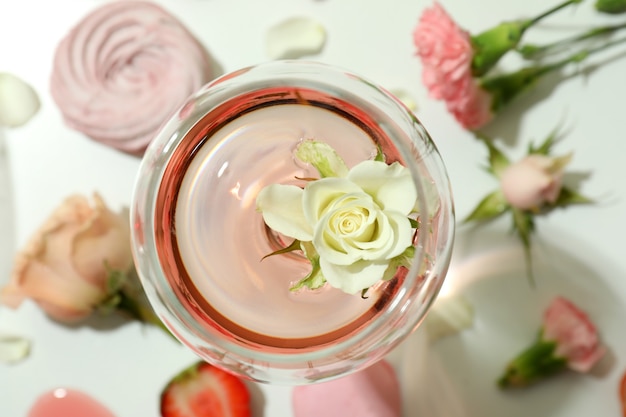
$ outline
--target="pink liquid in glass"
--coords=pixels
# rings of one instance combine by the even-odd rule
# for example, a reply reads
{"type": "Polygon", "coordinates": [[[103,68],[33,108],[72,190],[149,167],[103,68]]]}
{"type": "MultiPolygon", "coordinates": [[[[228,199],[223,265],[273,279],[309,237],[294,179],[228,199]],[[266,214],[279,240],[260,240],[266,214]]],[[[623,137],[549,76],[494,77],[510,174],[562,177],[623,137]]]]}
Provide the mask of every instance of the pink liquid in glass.
{"type": "Polygon", "coordinates": [[[172,156],[157,197],[157,245],[161,262],[175,293],[197,322],[231,339],[269,351],[306,350],[337,341],[349,336],[375,317],[397,288],[397,278],[374,289],[366,299],[328,287],[317,290],[289,291],[290,287],[310,271],[310,263],[299,252],[262,258],[292,241],[268,230],[256,208],[256,196],[262,188],[272,183],[304,185],[302,178],[319,177],[318,171],[293,157],[294,148],[303,140],[310,139],[326,142],[335,149],[350,167],[361,161],[374,158],[380,147],[389,162],[401,159],[382,130],[381,125],[355,107],[312,90],[276,88],[233,99],[195,125],[172,156]]]}

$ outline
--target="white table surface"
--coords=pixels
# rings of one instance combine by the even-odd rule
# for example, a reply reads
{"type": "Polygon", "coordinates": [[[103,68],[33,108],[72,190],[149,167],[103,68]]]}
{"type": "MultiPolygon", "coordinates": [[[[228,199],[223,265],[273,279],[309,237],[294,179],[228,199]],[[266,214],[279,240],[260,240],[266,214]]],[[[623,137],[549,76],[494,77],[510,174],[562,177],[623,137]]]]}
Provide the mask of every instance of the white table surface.
{"type": "MultiPolygon", "coordinates": [[[[430,395],[445,405],[427,415],[457,416],[521,415],[535,409],[534,415],[568,416],[619,415],[616,397],[617,382],[626,368],[624,309],[626,297],[626,185],[626,136],[623,132],[626,60],[617,50],[593,58],[580,68],[605,63],[587,75],[564,80],[554,89],[547,82],[509,107],[489,129],[515,158],[523,154],[529,140],[541,140],[561,122],[570,131],[556,149],[558,153],[576,152],[569,170],[592,174],[582,184],[581,192],[600,201],[597,205],[561,210],[538,222],[536,242],[540,267],[537,289],[530,291],[516,265],[520,264],[517,241],[506,236],[509,225],[505,220],[483,229],[460,228],[449,280],[450,288],[459,288],[468,277],[480,277],[486,269],[505,278],[464,286],[477,311],[476,326],[451,340],[443,340],[432,346],[429,357],[441,359],[446,385],[455,389],[430,395]],[[595,318],[615,361],[602,377],[577,378],[570,375],[527,393],[510,395],[496,392],[491,379],[479,370],[496,369],[534,332],[546,299],[558,292],[572,297],[595,318]],[[485,340],[496,353],[471,354],[485,340]],[[494,335],[491,326],[502,326],[507,331],[494,335]],[[444,398],[447,391],[456,401],[444,398]]],[[[269,26],[286,18],[303,15],[316,18],[328,30],[327,44],[317,60],[351,69],[391,89],[404,89],[417,103],[417,114],[437,143],[448,168],[459,218],[465,217],[482,196],[498,185],[483,169],[485,149],[455,123],[442,104],[429,99],[421,83],[421,69],[412,44],[412,31],[427,1],[269,0],[160,0],[163,5],[185,23],[204,43],[226,72],[267,60],[263,38],[269,26]]],[[[55,45],[86,12],[105,2],[96,0],[0,0],[0,70],[15,73],[32,84],[41,97],[42,109],[30,123],[18,129],[2,131],[8,158],[8,182],[0,176],[0,215],[13,212],[14,218],[1,222],[0,284],[6,281],[12,251],[23,244],[53,209],[69,194],[99,192],[114,209],[128,205],[139,160],[98,144],[65,127],[49,93],[48,81],[55,45]]],[[[0,416],[24,417],[37,395],[59,386],[74,386],[92,395],[120,417],[158,416],[158,395],[169,377],[193,361],[195,357],[157,330],[134,324],[109,323],[72,327],[60,326],[49,319],[28,301],[15,311],[0,306],[0,334],[19,334],[33,340],[31,357],[17,365],[0,364],[0,416]]],[[[474,33],[504,20],[538,13],[553,3],[542,0],[511,1],[491,0],[444,0],[440,1],[463,26],[474,33]]],[[[565,10],[528,34],[527,40],[548,41],[568,30],[619,20],[594,13],[590,0],[578,7],[565,10]]],[[[290,387],[255,386],[256,416],[291,417],[290,387]]],[[[391,357],[403,376],[404,392],[418,398],[434,386],[422,379],[418,361],[405,360],[415,338],[411,339],[391,357]]],[[[408,417],[422,414],[418,406],[404,412],[408,417]]],[[[504,68],[517,64],[513,58],[503,61],[504,68]]]]}

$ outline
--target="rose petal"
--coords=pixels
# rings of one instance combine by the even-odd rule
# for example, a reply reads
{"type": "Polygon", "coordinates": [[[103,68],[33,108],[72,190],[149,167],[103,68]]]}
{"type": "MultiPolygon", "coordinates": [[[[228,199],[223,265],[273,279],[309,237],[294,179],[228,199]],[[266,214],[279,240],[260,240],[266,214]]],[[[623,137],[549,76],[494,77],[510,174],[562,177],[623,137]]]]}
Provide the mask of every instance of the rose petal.
{"type": "Polygon", "coordinates": [[[332,287],[340,289],[349,294],[355,294],[373,285],[383,277],[385,271],[389,265],[389,261],[357,261],[347,265],[338,265],[327,261],[324,257],[320,257],[320,266],[322,273],[328,282],[332,287]]]}
{"type": "Polygon", "coordinates": [[[271,184],[260,191],[256,199],[257,209],[262,212],[264,220],[268,227],[284,235],[303,241],[310,241],[312,238],[312,231],[309,223],[305,220],[302,203],[303,195],[303,190],[297,186],[276,184],[271,184]]]}
{"type": "Polygon", "coordinates": [[[0,335],[0,363],[14,363],[24,359],[30,354],[30,341],[22,337],[6,335],[0,335]]]}
{"type": "Polygon", "coordinates": [[[305,187],[302,201],[305,219],[311,225],[316,225],[335,201],[346,194],[355,193],[362,193],[363,191],[358,185],[344,178],[329,177],[310,182],[305,187]]]}
{"type": "Polygon", "coordinates": [[[293,17],[277,24],[270,28],[267,33],[266,40],[267,53],[270,58],[275,59],[293,59],[316,54],[322,50],[326,40],[326,32],[323,26],[311,18],[303,17],[293,17]]]}
{"type": "Polygon", "coordinates": [[[416,204],[417,196],[417,192],[409,170],[397,162],[388,165],[383,162],[367,160],[360,163],[352,168],[348,174],[348,178],[373,197],[378,205],[384,210],[396,211],[405,215],[411,213],[416,204]]]}
{"type": "Polygon", "coordinates": [[[35,115],[40,107],[40,101],[34,89],[29,85],[19,78],[9,73],[0,73],[0,126],[15,127],[23,125],[35,115]]]}

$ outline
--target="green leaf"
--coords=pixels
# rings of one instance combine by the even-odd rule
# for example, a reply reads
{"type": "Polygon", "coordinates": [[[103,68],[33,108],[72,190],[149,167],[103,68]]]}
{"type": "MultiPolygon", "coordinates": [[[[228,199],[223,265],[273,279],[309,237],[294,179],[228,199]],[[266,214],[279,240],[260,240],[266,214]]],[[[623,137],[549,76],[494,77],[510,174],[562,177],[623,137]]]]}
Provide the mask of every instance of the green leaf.
{"type": "Polygon", "coordinates": [[[264,256],[261,260],[265,259],[271,256],[288,253],[296,250],[300,250],[301,248],[301,243],[299,240],[295,239],[290,245],[284,248],[275,251],[264,256]]]}
{"type": "Polygon", "coordinates": [[[385,162],[385,156],[380,145],[378,143],[377,146],[377,153],[374,159],[376,161],[381,162],[385,162]]]}
{"type": "Polygon", "coordinates": [[[420,225],[420,224],[417,220],[412,218],[408,218],[409,222],[410,222],[411,228],[415,229],[419,229],[420,225]]]}
{"type": "Polygon", "coordinates": [[[294,285],[290,289],[290,291],[297,291],[305,287],[306,287],[312,290],[317,289],[323,286],[326,282],[326,280],[322,273],[319,262],[319,256],[313,261],[311,263],[312,269],[304,278],[300,280],[294,285]]]}
{"type": "Polygon", "coordinates": [[[482,134],[478,133],[477,137],[487,146],[489,154],[488,160],[489,164],[489,170],[494,176],[499,177],[504,170],[510,165],[509,159],[505,156],[503,152],[495,146],[492,139],[482,134]]]}
{"type": "Polygon", "coordinates": [[[311,271],[303,278],[290,288],[290,291],[297,291],[305,287],[313,290],[321,287],[327,282],[321,270],[319,261],[320,257],[312,243],[313,242],[301,242],[300,245],[303,252],[311,264],[311,271]]]}
{"type": "Polygon", "coordinates": [[[556,200],[554,204],[555,207],[565,207],[570,205],[583,204],[592,204],[595,202],[593,200],[586,197],[574,190],[566,187],[562,187],[559,195],[556,200]]]}
{"type": "Polygon", "coordinates": [[[403,253],[393,258],[390,262],[388,266],[383,275],[382,280],[387,281],[391,280],[396,274],[399,267],[404,267],[410,269],[412,265],[413,259],[415,255],[415,247],[411,245],[412,246],[407,247],[403,253]]]}
{"type": "Polygon", "coordinates": [[[485,196],[473,210],[463,221],[465,223],[473,221],[484,221],[493,220],[507,211],[510,207],[501,190],[499,189],[485,196]]]}
{"type": "Polygon", "coordinates": [[[528,154],[539,154],[548,156],[551,152],[553,145],[557,142],[559,129],[555,128],[548,136],[538,147],[534,147],[532,143],[529,145],[528,154]]]}
{"type": "Polygon", "coordinates": [[[331,146],[326,143],[308,139],[300,143],[296,149],[295,156],[303,162],[313,165],[318,171],[321,177],[345,177],[349,171],[344,161],[331,146]]]}

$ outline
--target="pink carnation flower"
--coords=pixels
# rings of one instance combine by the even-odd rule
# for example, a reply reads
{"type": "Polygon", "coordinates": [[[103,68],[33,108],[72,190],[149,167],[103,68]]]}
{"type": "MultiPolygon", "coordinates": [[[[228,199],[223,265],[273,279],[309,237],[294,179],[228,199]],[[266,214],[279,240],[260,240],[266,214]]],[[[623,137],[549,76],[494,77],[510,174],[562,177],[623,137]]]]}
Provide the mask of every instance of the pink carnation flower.
{"type": "Polygon", "coordinates": [[[81,20],[59,44],[56,51],[51,79],[51,94],[59,108],[67,125],[104,144],[132,154],[142,154],[160,127],[184,102],[191,94],[213,78],[213,67],[208,53],[195,37],[174,17],[156,4],[140,1],[115,1],[98,8],[81,20]]]}
{"type": "Polygon", "coordinates": [[[503,375],[498,382],[501,387],[524,386],[531,384],[568,368],[581,373],[590,371],[606,352],[606,348],[601,344],[595,327],[587,315],[570,301],[562,297],[556,297],[545,311],[542,330],[539,337],[534,344],[522,352],[509,363],[503,375]]]}
{"type": "Polygon", "coordinates": [[[463,127],[470,130],[474,130],[488,123],[493,117],[491,110],[492,96],[480,87],[473,78],[471,66],[474,52],[472,45],[470,34],[458,26],[445,10],[439,3],[435,3],[433,7],[425,9],[414,32],[414,43],[423,66],[422,79],[432,98],[444,100],[448,109],[463,127]]]}
{"type": "Polygon", "coordinates": [[[555,341],[557,345],[554,355],[558,357],[564,357],[567,361],[567,366],[571,369],[578,372],[588,372],[605,354],[606,350],[600,343],[595,326],[584,312],[578,309],[574,304],[562,297],[556,297],[544,313],[543,339],[549,341],[555,341]]]}

